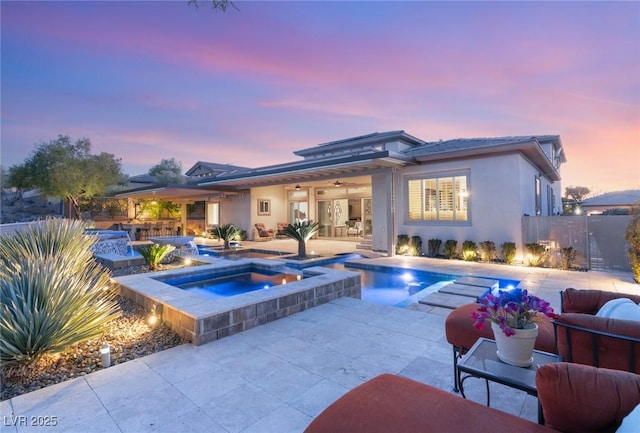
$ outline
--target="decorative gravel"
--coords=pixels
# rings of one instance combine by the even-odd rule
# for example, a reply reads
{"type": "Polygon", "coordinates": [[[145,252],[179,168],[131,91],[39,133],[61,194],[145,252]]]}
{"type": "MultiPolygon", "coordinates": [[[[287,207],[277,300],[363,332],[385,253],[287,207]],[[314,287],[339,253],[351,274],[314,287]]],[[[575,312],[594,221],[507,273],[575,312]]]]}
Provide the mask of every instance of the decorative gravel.
{"type": "MultiPolygon", "coordinates": [[[[121,317],[109,323],[102,336],[76,344],[57,354],[47,354],[30,363],[24,364],[10,364],[0,366],[0,400],[4,400],[96,371],[102,369],[99,351],[104,342],[109,342],[111,355],[111,365],[118,364],[186,343],[185,341],[162,323],[152,328],[147,322],[148,312],[128,299],[118,296],[118,301],[122,313],[121,317]]],[[[145,265],[120,269],[112,272],[113,277],[149,271],[145,265]]],[[[185,266],[181,264],[162,265],[162,269],[171,269],[185,266]]]]}

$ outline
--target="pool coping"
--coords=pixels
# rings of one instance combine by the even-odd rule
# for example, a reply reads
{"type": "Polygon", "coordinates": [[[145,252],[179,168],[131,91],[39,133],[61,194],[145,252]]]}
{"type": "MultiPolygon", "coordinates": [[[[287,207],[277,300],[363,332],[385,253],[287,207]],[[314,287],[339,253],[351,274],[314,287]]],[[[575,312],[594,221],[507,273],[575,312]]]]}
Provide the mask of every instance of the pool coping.
{"type": "Polygon", "coordinates": [[[117,277],[112,279],[113,285],[119,290],[121,295],[140,305],[151,314],[152,310],[159,314],[162,321],[179,335],[196,345],[207,343],[313,307],[344,296],[360,298],[361,278],[358,272],[314,266],[301,269],[303,278],[300,280],[223,299],[209,299],[170,285],[156,279],[170,275],[189,275],[210,272],[216,274],[225,274],[251,266],[268,270],[274,270],[288,266],[285,261],[274,259],[246,258],[234,260],[223,259],[210,256],[189,256],[190,259],[208,263],[200,266],[117,277]]]}

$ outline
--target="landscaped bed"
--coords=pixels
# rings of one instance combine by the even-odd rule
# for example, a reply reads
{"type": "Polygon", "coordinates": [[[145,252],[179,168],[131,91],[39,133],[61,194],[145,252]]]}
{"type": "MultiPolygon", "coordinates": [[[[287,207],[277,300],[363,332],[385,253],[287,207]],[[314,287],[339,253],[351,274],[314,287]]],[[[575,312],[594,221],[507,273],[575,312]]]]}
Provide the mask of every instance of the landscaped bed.
{"type": "MultiPolygon", "coordinates": [[[[108,341],[110,348],[112,365],[118,364],[177,346],[186,342],[164,324],[151,327],[148,323],[148,313],[140,306],[125,298],[118,296],[118,303],[122,313],[121,317],[111,322],[101,337],[88,340],[72,346],[58,354],[48,354],[31,363],[1,365],[0,370],[0,400],[4,400],[61,382],[91,373],[102,369],[99,351],[102,344],[108,341]]],[[[135,266],[114,271],[113,276],[147,272],[148,266],[135,266]]],[[[185,267],[181,262],[177,261],[171,264],[163,265],[163,269],[185,267]]]]}

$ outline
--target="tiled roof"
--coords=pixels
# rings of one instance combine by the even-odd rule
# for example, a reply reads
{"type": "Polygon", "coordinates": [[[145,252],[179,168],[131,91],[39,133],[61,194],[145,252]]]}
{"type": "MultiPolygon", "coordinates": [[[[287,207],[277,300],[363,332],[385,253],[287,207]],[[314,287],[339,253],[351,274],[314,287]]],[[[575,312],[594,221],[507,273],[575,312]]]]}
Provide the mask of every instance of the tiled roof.
{"type": "Polygon", "coordinates": [[[543,136],[518,136],[487,138],[465,138],[427,142],[423,146],[406,151],[407,155],[415,156],[450,152],[473,149],[486,148],[522,143],[534,140],[545,141],[556,138],[558,136],[547,135],[543,136]]]}
{"type": "Polygon", "coordinates": [[[586,199],[582,202],[582,206],[613,206],[624,205],[631,206],[640,200],[640,190],[626,190],[624,191],[620,191],[607,193],[586,199]]]}

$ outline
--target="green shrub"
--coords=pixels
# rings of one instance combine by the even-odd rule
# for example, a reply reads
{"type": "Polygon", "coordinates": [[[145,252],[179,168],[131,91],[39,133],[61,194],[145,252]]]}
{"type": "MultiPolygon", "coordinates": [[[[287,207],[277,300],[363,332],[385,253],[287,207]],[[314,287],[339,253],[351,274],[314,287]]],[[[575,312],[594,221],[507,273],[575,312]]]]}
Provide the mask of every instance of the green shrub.
{"type": "Polygon", "coordinates": [[[167,244],[162,245],[158,244],[152,244],[150,245],[146,245],[138,246],[136,249],[144,259],[150,270],[154,270],[158,269],[160,262],[170,253],[175,250],[175,246],[167,244]]]}
{"type": "Polygon", "coordinates": [[[396,250],[396,254],[401,255],[408,255],[410,246],[410,239],[408,235],[405,234],[401,234],[397,236],[396,250]]]}
{"type": "Polygon", "coordinates": [[[640,202],[633,207],[632,212],[633,216],[625,232],[625,238],[629,245],[629,259],[632,273],[636,282],[640,284],[640,202]]]}
{"type": "Polygon", "coordinates": [[[397,236],[396,254],[401,255],[416,256],[421,255],[422,249],[422,242],[421,237],[416,235],[410,237],[407,235],[402,234],[397,236]]]}
{"type": "Polygon", "coordinates": [[[462,256],[463,260],[468,261],[472,261],[476,260],[477,256],[477,246],[475,242],[467,240],[463,242],[462,247],[462,256]]]}
{"type": "Polygon", "coordinates": [[[606,210],[601,214],[606,215],[630,215],[631,213],[632,212],[628,209],[624,208],[611,208],[606,210]]]}
{"type": "Polygon", "coordinates": [[[570,270],[572,267],[575,260],[577,251],[572,247],[566,247],[561,249],[561,269],[566,270],[570,270]]]}
{"type": "Polygon", "coordinates": [[[442,239],[433,238],[428,240],[428,256],[431,257],[437,257],[439,253],[440,248],[442,244],[442,239]]]}
{"type": "Polygon", "coordinates": [[[304,221],[297,221],[285,227],[283,233],[285,236],[298,242],[298,251],[297,258],[307,258],[306,249],[306,244],[319,230],[319,223],[311,220],[306,220],[304,221]]]}
{"type": "Polygon", "coordinates": [[[15,233],[3,235],[0,248],[0,356],[2,362],[30,361],[45,353],[62,351],[70,345],[101,335],[105,324],[119,316],[118,306],[115,300],[116,293],[109,289],[110,273],[93,259],[92,247],[97,238],[84,235],[84,224],[79,221],[53,219],[34,224],[15,233]]]}
{"type": "Polygon", "coordinates": [[[479,253],[481,261],[486,262],[491,262],[497,258],[497,250],[494,242],[490,241],[484,241],[479,243],[479,253]]]}
{"type": "Polygon", "coordinates": [[[411,237],[410,243],[412,251],[412,255],[417,256],[421,256],[422,254],[422,240],[420,236],[415,235],[411,237]]]}
{"type": "Polygon", "coordinates": [[[512,264],[515,262],[516,252],[516,244],[513,242],[505,242],[501,244],[501,251],[504,261],[508,264],[512,264]]]}
{"type": "Polygon", "coordinates": [[[547,249],[546,251],[546,246],[536,243],[526,243],[525,246],[528,252],[527,257],[527,262],[529,266],[538,267],[542,267],[546,259],[547,249]]]}
{"type": "Polygon", "coordinates": [[[443,247],[443,251],[445,255],[448,259],[452,259],[457,257],[457,241],[455,240],[446,240],[443,247]]]}
{"type": "Polygon", "coordinates": [[[236,227],[232,224],[226,224],[216,228],[216,234],[218,238],[223,240],[224,244],[223,249],[230,249],[230,242],[240,240],[241,235],[241,231],[236,227]]]}

